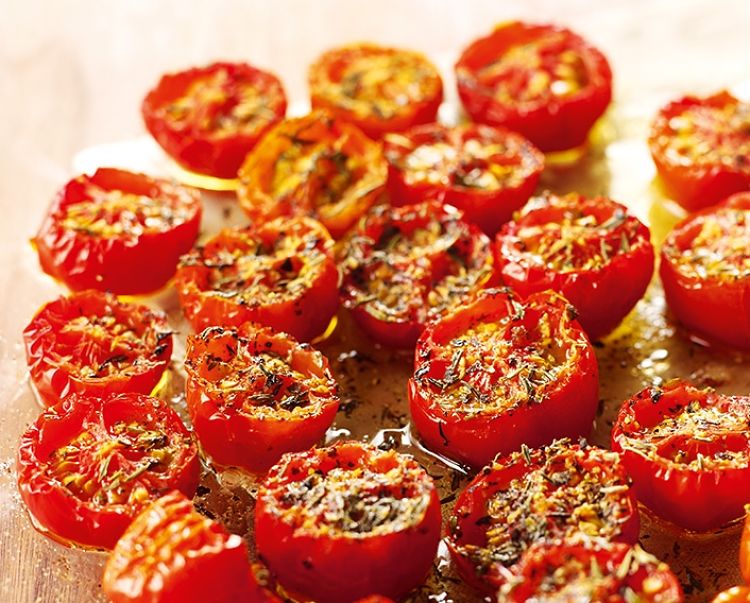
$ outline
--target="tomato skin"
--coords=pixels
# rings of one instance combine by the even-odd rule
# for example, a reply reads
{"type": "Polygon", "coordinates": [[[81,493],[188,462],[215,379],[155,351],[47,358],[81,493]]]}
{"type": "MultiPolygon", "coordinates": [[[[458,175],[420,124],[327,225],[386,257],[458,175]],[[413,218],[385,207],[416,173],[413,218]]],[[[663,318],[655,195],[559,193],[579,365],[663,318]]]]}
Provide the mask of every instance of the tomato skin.
{"type": "MultiPolygon", "coordinates": [[[[22,498],[32,516],[50,538],[97,548],[111,549],[135,517],[149,500],[175,489],[192,496],[197,488],[200,470],[197,448],[176,412],[163,401],[138,394],[122,393],[102,398],[73,394],[60,403],[43,411],[21,437],[17,458],[18,487],[22,498]],[[55,472],[53,453],[74,440],[78,434],[89,433],[96,437],[106,432],[107,440],[95,439],[102,444],[99,452],[118,439],[112,432],[119,421],[130,421],[163,434],[164,442],[175,449],[164,473],[140,471],[138,484],[146,489],[146,499],[101,504],[93,500],[84,500],[60,481],[73,470],[58,469],[59,477],[55,472]]],[[[137,455],[138,449],[126,446],[114,462],[122,464],[137,455]]],[[[100,461],[97,471],[109,478],[114,467],[111,462],[104,463],[95,453],[94,459],[100,461]]],[[[96,468],[77,465],[85,478],[96,468]]],[[[101,484],[102,478],[95,474],[93,478],[101,484]]]]}
{"type": "MultiPolygon", "coordinates": [[[[339,402],[337,388],[325,357],[318,351],[300,344],[289,336],[256,325],[246,324],[238,329],[208,328],[200,335],[188,337],[185,367],[187,372],[186,391],[187,403],[192,423],[204,450],[219,464],[243,467],[251,471],[264,471],[277,462],[283,453],[308,449],[321,439],[334,420],[339,402]],[[251,357],[262,353],[276,354],[288,360],[291,368],[304,376],[304,381],[274,373],[271,369],[259,369],[265,374],[270,371],[275,380],[267,376],[257,395],[275,391],[277,383],[283,383],[287,393],[298,386],[309,393],[309,406],[283,411],[276,407],[252,411],[244,408],[245,401],[259,382],[258,375],[242,387],[244,391],[235,397],[221,390],[219,379],[224,371],[211,368],[218,362],[221,367],[230,368],[236,373],[252,365],[250,360],[238,360],[241,348],[251,357]]],[[[282,400],[284,393],[276,401],[282,400]]]]}
{"type": "Polygon", "coordinates": [[[93,289],[121,294],[136,294],[149,293],[163,287],[174,273],[180,255],[189,250],[198,235],[202,211],[198,191],[144,175],[113,168],[99,168],[92,176],[81,175],[68,182],[56,195],[33,242],[37,251],[41,268],[48,274],[74,291],[93,289]],[[154,229],[137,232],[127,222],[122,233],[102,233],[91,229],[95,225],[69,216],[68,211],[84,204],[92,211],[105,211],[102,200],[107,193],[115,195],[119,192],[154,199],[168,215],[167,222],[154,229]],[[76,228],[65,224],[67,218],[76,223],[76,228]],[[99,197],[92,197],[92,189],[99,197]]]}
{"type": "Polygon", "coordinates": [[[45,405],[56,404],[71,393],[86,393],[99,396],[112,393],[133,392],[148,394],[154,389],[169,364],[173,346],[172,333],[168,326],[166,316],[160,311],[143,306],[119,301],[115,296],[94,290],[88,290],[61,297],[43,306],[24,330],[23,336],[31,380],[45,405]],[[114,316],[114,322],[133,331],[139,341],[117,344],[113,332],[101,337],[95,331],[66,334],[65,330],[83,316],[101,317],[104,321],[114,316]],[[87,376],[75,362],[80,361],[87,367],[102,367],[119,354],[132,355],[136,363],[128,359],[129,374],[120,373],[100,376],[87,376]],[[69,359],[68,354],[79,355],[69,359]]]}
{"type": "MultiPolygon", "coordinates": [[[[561,197],[549,194],[530,201],[516,216],[514,220],[504,225],[497,236],[494,249],[496,269],[502,282],[516,291],[523,297],[548,289],[556,291],[568,299],[578,311],[578,320],[593,341],[613,331],[643,296],[652,278],[654,267],[654,252],[648,228],[628,212],[625,206],[603,197],[588,199],[575,193],[561,197]],[[571,213],[595,219],[598,226],[612,221],[616,215],[623,215],[623,223],[607,232],[599,228],[592,234],[601,244],[614,238],[614,249],[599,265],[561,270],[538,256],[535,252],[526,250],[523,234],[527,228],[559,224],[571,213]],[[622,249],[621,237],[627,237],[627,249],[622,249]]],[[[549,240],[556,241],[559,234],[549,234],[549,240]]]]}
{"type": "Polygon", "coordinates": [[[144,99],[141,108],[142,116],[147,129],[161,147],[176,161],[188,170],[221,178],[236,178],[239,167],[247,154],[273,125],[283,118],[286,112],[287,102],[282,85],[276,76],[244,63],[224,63],[220,62],[175,73],[165,74],[144,99]],[[197,115],[183,123],[177,123],[170,118],[169,107],[189,91],[190,87],[202,79],[218,77],[224,73],[226,81],[219,85],[223,99],[218,106],[198,102],[197,115]],[[224,115],[223,110],[231,111],[234,106],[242,103],[243,92],[255,89],[264,99],[263,108],[264,118],[249,131],[236,128],[228,133],[216,132],[216,123],[224,115]]]}
{"type": "MultiPolygon", "coordinates": [[[[607,108],[612,98],[612,73],[607,60],[602,53],[572,31],[554,25],[538,25],[514,21],[498,25],[488,36],[476,40],[464,50],[455,66],[459,96],[467,112],[473,121],[507,128],[521,133],[544,152],[562,151],[585,144],[590,129],[607,108]],[[523,101],[516,98],[517,94],[510,94],[510,100],[504,101],[495,96],[498,83],[486,85],[480,81],[479,74],[482,69],[501,59],[510,50],[546,41],[556,58],[567,50],[575,52],[582,65],[587,83],[578,90],[563,97],[552,94],[550,98],[536,96],[523,101]]],[[[508,86],[516,89],[532,76],[532,68],[525,66],[519,70],[511,68],[503,77],[508,80],[508,86]]]]}
{"type": "Polygon", "coordinates": [[[634,489],[639,500],[655,514],[683,529],[694,532],[714,531],[743,516],[745,503],[750,499],[750,468],[730,455],[726,465],[714,462],[714,454],[724,451],[746,456],[750,448],[746,435],[736,427],[737,423],[745,423],[750,417],[750,398],[722,396],[709,389],[700,389],[685,381],[675,380],[660,388],[647,388],[623,403],[612,431],[611,448],[621,453],[623,462],[634,482],[634,489]],[[723,432],[720,426],[701,430],[700,439],[695,439],[689,424],[685,425],[690,416],[701,417],[693,413],[703,408],[725,418],[726,428],[723,432]],[[660,426],[660,422],[672,420],[672,428],[660,426]],[[675,427],[674,421],[683,421],[676,426],[686,425],[682,432],[675,427]],[[682,455],[679,462],[671,458],[669,454],[682,455]],[[689,410],[691,403],[697,404],[700,408],[689,410]],[[700,455],[703,463],[693,466],[700,455]]]}
{"type": "Polygon", "coordinates": [[[433,562],[440,537],[441,515],[437,492],[431,479],[415,461],[392,451],[384,452],[357,442],[343,442],[332,447],[285,455],[271,471],[260,489],[256,504],[255,531],[258,552],[286,589],[321,603],[348,603],[373,593],[398,600],[425,578],[433,562]],[[293,517],[286,521],[292,511],[280,509],[279,500],[289,482],[300,483],[314,471],[328,479],[331,473],[339,469],[349,471],[347,484],[355,484],[353,476],[368,470],[379,474],[383,485],[379,486],[369,481],[378,497],[382,497],[381,488],[387,488],[391,496],[401,493],[416,505],[400,520],[396,526],[376,524],[359,532],[352,532],[330,522],[334,520],[319,516],[318,523],[298,525],[293,517]],[[316,525],[326,526],[318,531],[316,525]]]}
{"type": "Polygon", "coordinates": [[[744,586],[735,586],[719,593],[712,601],[711,603],[750,603],[750,587],[744,586]]]}

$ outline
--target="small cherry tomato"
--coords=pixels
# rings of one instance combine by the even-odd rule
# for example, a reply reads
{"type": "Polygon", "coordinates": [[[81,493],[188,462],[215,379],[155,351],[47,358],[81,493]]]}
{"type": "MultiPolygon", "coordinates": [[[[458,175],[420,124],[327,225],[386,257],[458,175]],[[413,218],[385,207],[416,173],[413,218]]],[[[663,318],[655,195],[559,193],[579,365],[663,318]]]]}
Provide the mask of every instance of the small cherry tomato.
{"type": "Polygon", "coordinates": [[[149,293],[165,285],[174,273],[179,257],[190,249],[198,235],[201,218],[200,196],[196,191],[144,175],[111,168],[100,168],[92,176],[82,175],[68,182],[53,201],[38,233],[33,240],[43,271],[61,281],[71,290],[96,289],[121,294],[149,293]]]}
{"type": "Polygon", "coordinates": [[[750,587],[742,586],[736,586],[719,593],[710,603],[750,603],[750,587]]]}
{"type": "Polygon", "coordinates": [[[244,158],[271,126],[283,118],[286,112],[287,102],[281,82],[272,74],[243,63],[215,63],[210,65],[164,75],[144,99],[141,109],[146,127],[157,142],[174,160],[189,170],[222,178],[235,178],[244,158]]]}
{"type": "Polygon", "coordinates": [[[373,593],[398,600],[425,579],[435,557],[441,530],[440,506],[435,485],[425,470],[410,457],[355,442],[343,442],[330,447],[286,455],[270,472],[258,493],[255,520],[255,533],[258,553],[277,577],[281,585],[293,594],[324,603],[348,603],[373,593]]]}

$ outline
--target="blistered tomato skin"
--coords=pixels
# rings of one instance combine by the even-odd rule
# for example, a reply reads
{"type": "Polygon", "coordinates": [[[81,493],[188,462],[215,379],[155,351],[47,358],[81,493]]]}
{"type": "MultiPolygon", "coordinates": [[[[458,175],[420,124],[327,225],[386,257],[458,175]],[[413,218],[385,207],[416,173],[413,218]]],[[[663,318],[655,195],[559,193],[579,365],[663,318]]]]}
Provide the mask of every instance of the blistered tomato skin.
{"type": "Polygon", "coordinates": [[[92,176],[82,175],[70,181],[57,193],[33,242],[37,251],[42,270],[74,291],[93,289],[121,294],[139,294],[152,292],[164,286],[174,273],[179,257],[190,249],[198,235],[202,213],[199,194],[195,191],[164,180],[113,168],[100,168],[92,176]]]}
{"type": "Polygon", "coordinates": [[[441,530],[440,505],[434,483],[424,470],[410,457],[355,442],[341,442],[330,447],[286,455],[269,473],[258,493],[255,521],[257,551],[285,589],[301,598],[309,598],[322,603],[348,603],[374,593],[398,600],[424,580],[435,558],[441,530]]]}
{"type": "Polygon", "coordinates": [[[55,404],[71,393],[86,393],[96,395],[126,392],[151,393],[169,365],[173,343],[172,333],[162,312],[137,304],[119,301],[115,296],[94,290],[89,290],[61,297],[43,306],[24,330],[23,337],[31,379],[42,401],[47,405],[55,404]]]}

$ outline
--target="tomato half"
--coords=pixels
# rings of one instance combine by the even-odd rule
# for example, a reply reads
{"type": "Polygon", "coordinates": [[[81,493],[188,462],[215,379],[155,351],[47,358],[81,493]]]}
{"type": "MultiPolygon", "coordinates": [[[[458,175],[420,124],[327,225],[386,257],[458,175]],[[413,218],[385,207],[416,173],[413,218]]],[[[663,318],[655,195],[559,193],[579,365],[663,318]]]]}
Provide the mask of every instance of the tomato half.
{"type": "Polygon", "coordinates": [[[426,324],[489,283],[492,275],[492,255],[488,238],[475,226],[464,221],[461,212],[450,206],[442,206],[439,202],[431,201],[399,208],[377,207],[358,226],[348,241],[341,263],[344,273],[341,292],[344,305],[349,309],[359,326],[374,340],[387,346],[405,348],[413,346],[426,324]]]}
{"type": "Polygon", "coordinates": [[[63,296],[43,306],[23,332],[26,355],[32,381],[42,401],[48,405],[55,404],[72,392],[100,395],[125,392],[151,393],[169,364],[173,348],[172,334],[164,313],[138,304],[122,302],[111,294],[90,290],[63,296]]]}
{"type": "Polygon", "coordinates": [[[338,119],[323,111],[315,111],[305,117],[284,120],[278,124],[248,156],[239,173],[241,182],[237,192],[240,205],[254,223],[263,223],[279,216],[314,216],[325,226],[334,238],[340,238],[373,205],[384,189],[387,169],[380,145],[372,141],[355,126],[338,119]]]}
{"type": "Polygon", "coordinates": [[[434,560],[440,538],[441,521],[440,506],[435,485],[423,468],[410,457],[355,442],[342,442],[330,447],[286,455],[270,472],[258,493],[255,520],[256,549],[284,588],[303,597],[324,603],[349,603],[370,594],[383,595],[397,600],[424,580],[434,560]]]}
{"type": "Polygon", "coordinates": [[[579,535],[633,544],[639,539],[639,520],[636,501],[619,454],[592,446],[573,444],[568,440],[558,440],[548,447],[536,449],[526,447],[505,457],[499,456],[475,477],[458,498],[450,521],[447,542],[457,569],[463,579],[480,590],[492,592],[506,580],[506,570],[523,558],[525,552],[536,543],[579,535]]]}
{"type": "Polygon", "coordinates": [[[215,63],[210,65],[164,75],[143,101],[141,111],[147,129],[161,147],[176,161],[189,170],[222,178],[236,178],[238,170],[248,152],[252,149],[269,128],[285,116],[287,103],[282,84],[275,75],[244,63],[215,63]]]}
{"type": "Polygon", "coordinates": [[[35,522],[52,538],[98,548],[112,548],[130,523],[147,503],[174,489],[192,497],[197,487],[200,469],[197,447],[176,412],[162,400],[133,393],[123,393],[102,397],[73,394],[60,403],[43,411],[35,422],[22,434],[17,459],[18,485],[22,498],[35,522]]]}
{"type": "Polygon", "coordinates": [[[716,530],[744,516],[744,506],[750,499],[750,441],[747,429],[750,419],[750,397],[722,396],[710,389],[700,389],[685,381],[675,380],[663,386],[644,389],[622,405],[612,432],[612,448],[622,453],[623,462],[632,478],[638,499],[656,515],[686,530],[704,532],[716,530]]]}
{"type": "Polygon", "coordinates": [[[369,44],[354,44],[327,51],[311,65],[308,78],[312,107],[316,109],[326,109],[339,118],[354,124],[371,138],[378,139],[388,132],[402,131],[412,126],[434,121],[443,98],[443,85],[437,68],[421,53],[369,44]]]}
{"type": "Polygon", "coordinates": [[[645,292],[652,277],[654,268],[654,252],[648,228],[628,212],[625,206],[603,197],[588,199],[575,192],[561,197],[549,194],[531,200],[516,216],[514,220],[503,226],[497,236],[495,246],[495,261],[501,281],[524,297],[536,292],[552,289],[565,297],[577,308],[579,321],[592,339],[600,338],[613,330],[632,309],[645,292]]]}
{"type": "Polygon", "coordinates": [[[245,323],[241,328],[210,327],[200,334],[188,337],[185,367],[187,374],[186,388],[187,404],[193,426],[204,450],[219,464],[243,467],[252,471],[261,471],[269,468],[286,452],[305,450],[319,441],[333,421],[338,408],[337,386],[324,356],[309,346],[300,344],[288,335],[245,323]]]}
{"type": "Polygon", "coordinates": [[[175,280],[184,314],[196,331],[212,326],[238,326],[245,322],[255,322],[289,334],[302,341],[307,341],[324,332],[338,307],[338,271],[332,255],[333,240],[318,222],[308,218],[279,218],[265,225],[225,229],[181,259],[175,280]]]}
{"type": "Polygon", "coordinates": [[[506,454],[519,450],[523,445],[542,446],[560,437],[588,436],[591,429],[598,405],[598,368],[593,349],[567,301],[552,292],[536,294],[522,302],[509,290],[488,289],[429,325],[418,341],[415,356],[415,372],[408,385],[411,419],[420,437],[430,449],[474,467],[484,466],[499,453],[506,454]]]}
{"type": "Polygon", "coordinates": [[[744,586],[736,586],[719,593],[710,603],[750,603],[750,587],[744,586]]]}
{"type": "Polygon", "coordinates": [[[738,193],[717,206],[700,211],[677,225],[664,242],[661,252],[660,274],[667,304],[678,320],[690,330],[710,340],[719,341],[734,347],[746,349],[750,348],[750,193],[738,193]]]}
{"type": "Polygon", "coordinates": [[[197,238],[201,219],[200,197],[197,191],[144,175],[111,168],[100,168],[92,176],[82,175],[68,182],[54,199],[38,233],[33,240],[43,271],[61,281],[71,290],[96,289],[122,294],[149,293],[165,285],[174,272],[180,255],[188,251],[197,238]]]}
{"type": "Polygon", "coordinates": [[[466,111],[474,121],[507,128],[521,133],[544,152],[561,151],[582,145],[586,140],[591,127],[604,112],[612,99],[612,72],[605,56],[578,35],[565,28],[551,25],[539,25],[515,21],[499,25],[486,37],[476,40],[464,51],[455,66],[459,95],[466,111]]]}
{"type": "Polygon", "coordinates": [[[384,154],[388,163],[388,188],[392,205],[404,205],[418,202],[425,198],[440,196],[444,202],[463,210],[465,220],[477,224],[487,235],[494,235],[501,225],[511,219],[512,213],[523,205],[534,191],[544,166],[544,155],[524,138],[508,130],[472,124],[450,128],[437,123],[413,128],[401,134],[387,135],[384,142],[384,154]]]}
{"type": "Polygon", "coordinates": [[[741,102],[728,92],[724,91],[705,98],[687,96],[670,103],[660,110],[652,124],[649,140],[650,151],[662,182],[668,194],[688,211],[694,211],[715,204],[733,193],[750,189],[750,104],[741,102]]]}

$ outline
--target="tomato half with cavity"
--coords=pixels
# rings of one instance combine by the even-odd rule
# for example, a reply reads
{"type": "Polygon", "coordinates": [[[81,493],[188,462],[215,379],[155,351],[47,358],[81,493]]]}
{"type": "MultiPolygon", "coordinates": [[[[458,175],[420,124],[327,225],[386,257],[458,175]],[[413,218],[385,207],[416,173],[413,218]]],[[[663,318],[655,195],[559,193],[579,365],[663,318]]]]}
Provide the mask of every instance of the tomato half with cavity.
{"type": "Polygon", "coordinates": [[[98,395],[126,392],[151,393],[158,383],[169,364],[173,346],[172,333],[163,312],[138,304],[120,301],[113,295],[94,290],[88,290],[64,296],[43,306],[24,330],[23,336],[31,380],[45,405],[55,404],[72,392],[98,395]]]}
{"type": "Polygon", "coordinates": [[[459,96],[472,121],[505,127],[521,133],[544,152],[560,151],[584,145],[592,126],[608,107],[612,97],[612,72],[605,56],[577,34],[563,27],[514,21],[498,25],[488,36],[477,40],[464,50],[455,67],[459,96]]]}
{"type": "Polygon", "coordinates": [[[591,429],[598,405],[598,368],[593,349],[567,301],[552,292],[536,294],[523,301],[509,290],[488,289],[428,326],[418,341],[415,354],[415,370],[408,386],[411,419],[420,437],[431,450],[474,467],[484,466],[499,453],[506,454],[520,449],[522,445],[541,446],[561,437],[587,436],[591,429]]]}
{"type": "Polygon", "coordinates": [[[402,131],[414,125],[428,123],[434,121],[443,98],[442,80],[436,67],[422,53],[365,43],[360,43],[333,49],[323,54],[310,67],[308,78],[312,108],[329,110],[334,116],[354,124],[371,138],[378,139],[388,132],[402,131]]]}
{"type": "Polygon", "coordinates": [[[435,557],[441,530],[440,505],[435,485],[424,469],[411,457],[356,442],[341,442],[330,447],[288,454],[271,470],[258,493],[255,520],[255,534],[258,553],[278,579],[281,586],[293,594],[325,603],[349,603],[370,594],[377,594],[398,600],[425,579],[435,557]]]}
{"type": "Polygon", "coordinates": [[[338,407],[338,389],[325,357],[310,346],[301,344],[286,334],[247,323],[239,328],[210,327],[200,334],[188,337],[185,367],[187,374],[186,388],[187,404],[193,426],[204,450],[219,464],[243,467],[251,471],[263,471],[278,461],[283,453],[308,449],[321,439],[334,420],[338,407]]]}
{"type": "Polygon", "coordinates": [[[82,175],[68,182],[53,201],[39,231],[33,240],[42,270],[73,290],[96,289],[121,294],[149,293],[165,285],[174,272],[180,255],[188,251],[198,236],[201,218],[200,196],[197,191],[145,175],[112,168],[100,168],[92,176],[82,175]]]}
{"type": "Polygon", "coordinates": [[[501,225],[511,219],[513,212],[521,207],[533,193],[544,166],[544,155],[523,137],[508,130],[483,125],[469,124],[450,128],[437,123],[413,128],[401,134],[389,134],[384,141],[384,154],[388,163],[388,189],[392,205],[404,205],[418,202],[425,198],[440,196],[443,201],[463,211],[465,220],[477,224],[487,235],[494,235],[501,225]]]}
{"type": "Polygon", "coordinates": [[[714,531],[744,516],[744,506],[750,499],[750,436],[747,429],[750,419],[750,397],[725,396],[708,389],[700,389],[686,381],[674,380],[661,387],[646,388],[623,403],[612,431],[612,449],[621,452],[624,464],[632,478],[638,499],[657,516],[683,529],[695,532],[714,531]]]}
{"type": "Polygon", "coordinates": [[[450,206],[444,206],[435,201],[397,208],[377,207],[361,222],[348,240],[341,261],[344,273],[341,291],[343,302],[361,328],[375,341],[391,347],[407,348],[413,346],[426,325],[463,299],[491,283],[493,259],[488,238],[475,226],[464,221],[461,212],[450,206]]]}
{"type": "Polygon", "coordinates": [[[372,141],[355,126],[335,118],[325,111],[314,111],[305,117],[284,120],[271,130],[258,146],[248,155],[239,172],[240,184],[237,192],[240,205],[253,222],[259,224],[280,216],[313,216],[325,226],[334,238],[339,238],[367,212],[384,190],[387,170],[380,145],[372,141]]]}
{"type": "Polygon", "coordinates": [[[750,603],[750,587],[744,586],[735,586],[719,593],[710,603],[750,603]]]}
{"type": "Polygon", "coordinates": [[[238,170],[245,157],[267,131],[286,114],[287,102],[281,82],[276,76],[245,63],[219,63],[164,75],[144,99],[141,110],[146,127],[159,145],[176,161],[188,170],[221,178],[236,178],[238,170]]]}
{"type": "Polygon", "coordinates": [[[681,323],[691,331],[706,339],[745,349],[750,348],[750,193],[738,193],[717,206],[700,211],[678,224],[667,237],[661,249],[660,275],[667,305],[681,323]]]}
{"type": "Polygon", "coordinates": [[[60,403],[43,411],[35,422],[22,434],[17,459],[18,486],[22,497],[34,521],[44,533],[54,539],[99,548],[112,548],[130,523],[146,504],[172,490],[178,490],[189,496],[193,495],[197,487],[200,470],[197,447],[176,412],[163,400],[133,393],[123,393],[101,397],[73,394],[60,403]]]}
{"type": "Polygon", "coordinates": [[[613,330],[632,309],[644,294],[652,277],[654,268],[654,252],[648,228],[635,217],[629,214],[625,206],[603,197],[589,199],[575,193],[562,196],[547,194],[533,199],[508,223],[502,227],[496,238],[495,249],[496,269],[502,282],[524,297],[533,293],[550,289],[562,294],[578,310],[578,320],[592,339],[600,338],[613,330]]]}
{"type": "Polygon", "coordinates": [[[618,454],[595,447],[558,440],[546,448],[530,449],[524,445],[521,451],[498,457],[480,472],[458,497],[449,525],[447,543],[460,576],[471,585],[486,592],[494,592],[507,578],[507,569],[514,566],[534,544],[560,538],[567,538],[579,535],[632,544],[638,541],[639,523],[637,505],[627,474],[618,454]]]}
{"type": "Polygon", "coordinates": [[[332,253],[333,242],[324,228],[311,218],[279,218],[265,225],[224,229],[181,259],[175,281],[184,314],[195,330],[200,331],[210,326],[238,326],[245,322],[255,322],[289,334],[302,341],[308,341],[324,332],[338,308],[338,271],[332,253]]]}
{"type": "Polygon", "coordinates": [[[690,212],[713,205],[734,193],[750,189],[750,104],[741,102],[725,90],[714,95],[703,98],[687,96],[668,104],[660,110],[652,124],[649,139],[649,147],[659,175],[668,195],[690,212]]]}

